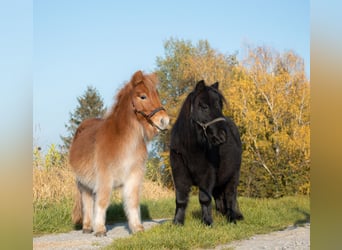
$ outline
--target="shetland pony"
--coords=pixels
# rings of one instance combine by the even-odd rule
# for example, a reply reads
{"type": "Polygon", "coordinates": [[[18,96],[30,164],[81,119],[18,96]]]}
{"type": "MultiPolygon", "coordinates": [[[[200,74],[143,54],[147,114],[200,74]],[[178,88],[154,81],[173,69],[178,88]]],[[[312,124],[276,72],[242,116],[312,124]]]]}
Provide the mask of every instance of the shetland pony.
{"type": "Polygon", "coordinates": [[[216,204],[216,209],[227,217],[228,221],[235,222],[244,218],[239,210],[237,200],[237,188],[239,181],[242,148],[240,138],[239,132],[234,122],[229,118],[223,116],[222,110],[225,100],[218,88],[218,83],[208,86],[205,85],[204,81],[199,81],[194,90],[189,94],[184,102],[179,115],[171,131],[170,156],[170,160],[176,193],[176,209],[173,223],[183,225],[185,218],[185,212],[188,202],[189,193],[192,185],[199,186],[199,201],[201,205],[203,223],[210,226],[213,222],[211,210],[211,202],[213,196],[216,204]]]}
{"type": "Polygon", "coordinates": [[[140,191],[145,169],[144,164],[147,158],[146,142],[152,139],[159,130],[164,130],[168,126],[169,118],[160,101],[156,87],[158,80],[156,74],[144,75],[141,71],[137,71],[117,95],[117,100],[112,109],[103,119],[96,118],[84,120],[79,126],[74,136],[70,149],[69,162],[75,174],[78,191],[76,195],[72,218],[75,224],[82,224],[83,233],[90,233],[94,231],[96,236],[106,236],[105,220],[107,209],[109,205],[112,189],[122,187],[124,207],[130,229],[133,233],[144,230],[140,216],[140,191]]]}

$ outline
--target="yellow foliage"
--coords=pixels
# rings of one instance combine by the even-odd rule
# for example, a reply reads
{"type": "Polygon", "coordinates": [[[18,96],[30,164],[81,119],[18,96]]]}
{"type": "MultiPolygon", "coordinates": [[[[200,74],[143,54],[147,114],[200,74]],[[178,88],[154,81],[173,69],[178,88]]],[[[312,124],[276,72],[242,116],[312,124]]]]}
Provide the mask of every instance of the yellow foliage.
{"type": "MultiPolygon", "coordinates": [[[[232,117],[239,128],[244,147],[240,189],[243,194],[249,196],[279,196],[288,194],[305,193],[311,191],[307,187],[310,183],[309,175],[310,163],[310,84],[305,76],[303,59],[291,51],[286,52],[281,54],[270,48],[265,47],[247,48],[247,56],[239,64],[234,55],[226,56],[212,49],[206,41],[199,41],[196,47],[189,42],[170,39],[165,45],[166,57],[157,60],[161,82],[160,93],[172,118],[171,125],[176,118],[183,100],[193,88],[196,82],[203,79],[209,84],[218,81],[222,92],[228,103],[224,113],[232,117]]],[[[169,135],[166,135],[160,151],[168,153],[168,147],[169,135]]],[[[169,169],[169,163],[165,162],[164,169],[169,169]]],[[[165,154],[161,157],[165,159],[165,154]]]]}

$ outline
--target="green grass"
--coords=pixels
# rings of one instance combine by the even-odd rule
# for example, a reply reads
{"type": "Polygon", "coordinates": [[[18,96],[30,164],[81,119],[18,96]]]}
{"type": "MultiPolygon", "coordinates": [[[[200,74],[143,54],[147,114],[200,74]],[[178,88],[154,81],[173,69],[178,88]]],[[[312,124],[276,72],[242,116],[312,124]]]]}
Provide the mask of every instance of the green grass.
{"type": "MultiPolygon", "coordinates": [[[[211,228],[202,224],[200,218],[200,208],[197,197],[192,197],[187,212],[184,226],[175,226],[169,221],[159,226],[153,228],[143,233],[138,234],[131,237],[117,240],[106,249],[183,249],[206,248],[212,247],[235,240],[246,238],[250,236],[282,229],[290,225],[300,225],[310,221],[310,206],[309,197],[299,196],[297,197],[286,197],[278,199],[262,199],[240,198],[239,201],[241,210],[245,216],[245,220],[234,224],[227,223],[225,217],[214,212],[214,224],[211,228]]],[[[150,203],[148,209],[157,215],[158,213],[150,203]]],[[[172,208],[168,217],[173,217],[174,209],[175,204],[171,204],[172,208]]],[[[154,218],[161,218],[157,217],[151,216],[154,218]]]]}
{"type": "Polygon", "coordinates": [[[71,219],[71,215],[72,207],[73,206],[72,201],[68,199],[64,199],[64,200],[57,203],[53,203],[45,201],[37,202],[33,204],[33,235],[35,236],[48,233],[57,233],[66,232],[70,231],[74,229],[71,219]]]}
{"type": "MultiPolygon", "coordinates": [[[[33,204],[33,232],[34,236],[50,233],[56,233],[67,232],[76,229],[80,229],[74,226],[71,221],[71,213],[73,205],[73,201],[70,199],[64,199],[63,201],[57,202],[40,201],[33,204]]],[[[141,206],[141,215],[143,220],[150,220],[153,218],[171,218],[174,212],[174,199],[166,199],[158,201],[142,201],[141,206]]],[[[127,220],[123,208],[122,202],[112,201],[112,202],[107,211],[106,224],[112,224],[118,222],[126,222],[127,220]]]]}
{"type": "MultiPolygon", "coordinates": [[[[186,249],[215,247],[219,244],[227,243],[234,240],[246,238],[255,234],[265,233],[285,228],[290,225],[300,225],[306,222],[310,221],[310,200],[308,196],[285,197],[278,199],[265,199],[239,198],[240,208],[246,220],[232,224],[227,223],[224,217],[213,211],[214,219],[214,223],[212,227],[208,227],[202,224],[200,219],[201,215],[200,207],[197,196],[192,196],[187,211],[185,223],[183,227],[174,225],[168,221],[145,232],[134,235],[128,238],[115,240],[107,249],[186,249]]],[[[41,203],[34,204],[33,231],[34,235],[57,232],[66,232],[74,229],[71,219],[72,200],[66,200],[57,204],[41,203]]],[[[141,205],[142,216],[143,220],[163,218],[173,219],[175,207],[175,203],[173,198],[156,201],[143,201],[141,205]]],[[[111,223],[127,221],[121,203],[112,203],[107,213],[107,223],[111,223]]]]}

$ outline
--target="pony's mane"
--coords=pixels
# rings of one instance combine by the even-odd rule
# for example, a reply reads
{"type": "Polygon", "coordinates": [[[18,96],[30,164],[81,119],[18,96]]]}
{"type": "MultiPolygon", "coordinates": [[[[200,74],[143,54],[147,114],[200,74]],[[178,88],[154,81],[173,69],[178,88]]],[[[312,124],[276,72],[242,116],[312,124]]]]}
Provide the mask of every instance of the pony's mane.
{"type": "Polygon", "coordinates": [[[133,87],[134,89],[134,84],[145,84],[149,91],[151,91],[155,89],[158,82],[158,81],[154,74],[149,74],[151,75],[143,75],[143,80],[139,83],[134,83],[133,84],[132,79],[123,86],[119,91],[115,98],[115,101],[112,107],[109,111],[104,118],[108,118],[112,116],[118,116],[121,112],[122,111],[127,114],[132,113],[133,111],[133,107],[131,102],[133,87]]]}
{"type": "Polygon", "coordinates": [[[131,82],[125,84],[123,88],[119,91],[115,98],[116,99],[111,112],[114,114],[118,113],[120,109],[125,109],[129,108],[131,109],[132,104],[128,104],[128,103],[131,99],[131,93],[133,89],[131,82]]]}

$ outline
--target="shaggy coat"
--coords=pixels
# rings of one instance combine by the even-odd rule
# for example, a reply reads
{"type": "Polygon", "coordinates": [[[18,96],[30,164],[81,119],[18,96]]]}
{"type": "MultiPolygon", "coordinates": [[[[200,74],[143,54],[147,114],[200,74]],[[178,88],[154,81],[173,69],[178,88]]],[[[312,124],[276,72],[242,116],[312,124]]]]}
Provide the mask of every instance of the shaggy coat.
{"type": "Polygon", "coordinates": [[[239,134],[236,124],[229,118],[223,116],[222,111],[223,103],[225,102],[224,98],[218,89],[218,83],[208,86],[205,85],[204,81],[199,81],[194,90],[189,94],[184,102],[179,115],[171,131],[170,159],[176,194],[176,210],[174,220],[174,224],[184,224],[185,212],[188,202],[188,196],[192,185],[199,186],[199,201],[201,205],[202,213],[202,221],[208,225],[212,225],[211,200],[213,196],[215,200],[216,209],[227,217],[228,221],[235,222],[243,218],[238,206],[237,199],[237,188],[239,181],[242,148],[239,134]]]}
{"type": "Polygon", "coordinates": [[[144,174],[144,166],[147,155],[146,142],[152,139],[159,129],[165,129],[169,122],[169,117],[161,105],[156,88],[157,80],[156,74],[145,75],[139,70],[117,95],[117,100],[112,109],[103,119],[87,119],[80,124],[76,132],[70,149],[69,160],[76,177],[78,191],[76,195],[73,217],[73,223],[82,223],[83,233],[90,233],[94,231],[96,236],[106,236],[105,218],[107,209],[109,205],[112,189],[122,187],[125,212],[128,218],[129,227],[133,233],[143,230],[140,217],[140,211],[139,196],[144,174]]]}

